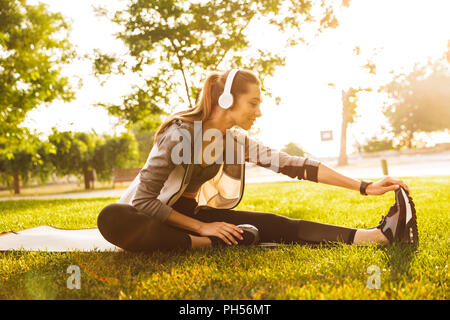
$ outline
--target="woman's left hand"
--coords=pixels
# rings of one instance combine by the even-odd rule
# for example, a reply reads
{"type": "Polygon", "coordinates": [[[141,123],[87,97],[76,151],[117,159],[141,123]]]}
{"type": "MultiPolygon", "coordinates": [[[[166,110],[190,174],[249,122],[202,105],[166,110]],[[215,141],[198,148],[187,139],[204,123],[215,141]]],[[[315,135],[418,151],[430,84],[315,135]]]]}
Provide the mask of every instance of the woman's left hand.
{"type": "Polygon", "coordinates": [[[402,180],[393,178],[388,176],[387,176],[382,179],[378,181],[374,182],[367,186],[366,191],[367,195],[381,195],[389,191],[396,190],[401,186],[402,187],[409,193],[409,189],[405,183],[402,180]]]}

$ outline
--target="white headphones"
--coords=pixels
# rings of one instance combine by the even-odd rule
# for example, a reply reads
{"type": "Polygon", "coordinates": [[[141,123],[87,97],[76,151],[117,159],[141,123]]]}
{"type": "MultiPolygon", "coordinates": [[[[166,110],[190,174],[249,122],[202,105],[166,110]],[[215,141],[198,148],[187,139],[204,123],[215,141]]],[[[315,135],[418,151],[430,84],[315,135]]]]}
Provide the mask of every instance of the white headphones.
{"type": "Polygon", "coordinates": [[[225,84],[224,91],[218,100],[219,106],[223,108],[223,109],[227,109],[232,106],[233,102],[233,97],[230,91],[232,86],[233,81],[235,74],[240,70],[236,69],[232,69],[229,73],[225,84]]]}

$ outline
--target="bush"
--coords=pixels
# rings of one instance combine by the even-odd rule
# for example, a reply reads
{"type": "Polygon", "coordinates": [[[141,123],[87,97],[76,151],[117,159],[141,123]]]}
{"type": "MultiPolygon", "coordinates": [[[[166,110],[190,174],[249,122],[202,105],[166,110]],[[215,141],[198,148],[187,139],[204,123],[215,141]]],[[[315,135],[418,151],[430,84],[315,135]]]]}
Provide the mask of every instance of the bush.
{"type": "Polygon", "coordinates": [[[305,156],[305,151],[300,147],[294,143],[292,142],[291,142],[285,146],[281,151],[293,156],[298,156],[302,157],[305,156]]]}
{"type": "Polygon", "coordinates": [[[393,140],[388,138],[380,139],[379,139],[375,136],[366,141],[366,142],[363,146],[363,151],[366,152],[370,153],[371,152],[375,152],[387,150],[393,150],[394,148],[393,144],[393,140]]]}

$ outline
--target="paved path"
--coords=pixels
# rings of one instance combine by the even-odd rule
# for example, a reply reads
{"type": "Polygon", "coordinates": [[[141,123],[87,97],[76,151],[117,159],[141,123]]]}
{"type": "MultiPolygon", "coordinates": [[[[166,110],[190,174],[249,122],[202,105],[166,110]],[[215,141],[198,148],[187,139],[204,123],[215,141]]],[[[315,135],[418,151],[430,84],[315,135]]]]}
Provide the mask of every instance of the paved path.
{"type": "MultiPolygon", "coordinates": [[[[392,157],[385,157],[388,163],[389,173],[392,177],[413,176],[450,176],[450,152],[431,154],[421,155],[404,155],[392,157]]],[[[349,166],[341,167],[335,167],[336,160],[321,160],[341,173],[356,179],[369,178],[377,179],[383,177],[383,175],[380,163],[381,158],[351,158],[349,166]]],[[[14,197],[2,197],[0,200],[39,199],[80,198],[105,197],[118,197],[123,193],[125,189],[112,189],[87,192],[81,192],[50,195],[14,197]]],[[[292,181],[296,180],[284,175],[275,173],[267,169],[259,167],[249,167],[246,171],[246,183],[255,183],[285,181],[292,181]]]]}

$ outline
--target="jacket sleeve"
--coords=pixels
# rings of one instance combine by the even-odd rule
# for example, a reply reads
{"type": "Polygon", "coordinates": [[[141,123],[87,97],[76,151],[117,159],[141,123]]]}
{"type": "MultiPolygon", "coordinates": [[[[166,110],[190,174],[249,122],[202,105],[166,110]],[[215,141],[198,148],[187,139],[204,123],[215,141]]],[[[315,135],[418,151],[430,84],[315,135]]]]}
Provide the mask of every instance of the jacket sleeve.
{"type": "Polygon", "coordinates": [[[150,154],[144,167],[139,174],[139,181],[136,192],[131,203],[138,211],[155,218],[162,222],[166,220],[170,213],[172,208],[157,198],[159,195],[169,175],[175,167],[171,158],[171,154],[173,147],[180,142],[172,138],[170,128],[168,128],[159,135],[156,144],[152,149],[150,154]]]}
{"type": "Polygon", "coordinates": [[[307,180],[315,182],[318,182],[318,168],[320,164],[320,161],[314,160],[306,157],[292,156],[284,152],[267,147],[260,142],[247,136],[245,138],[245,161],[256,164],[262,167],[267,168],[277,173],[281,173],[292,178],[297,178],[300,180],[307,180]]]}

